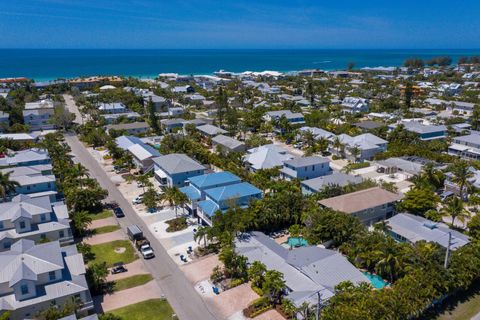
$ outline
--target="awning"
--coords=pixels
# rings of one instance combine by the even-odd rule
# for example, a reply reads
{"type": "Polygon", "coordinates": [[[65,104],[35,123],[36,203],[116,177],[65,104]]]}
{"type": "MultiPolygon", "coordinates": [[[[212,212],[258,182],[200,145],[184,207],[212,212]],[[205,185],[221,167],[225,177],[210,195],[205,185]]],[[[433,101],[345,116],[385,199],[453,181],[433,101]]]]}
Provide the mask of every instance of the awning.
{"type": "Polygon", "coordinates": [[[163,179],[167,178],[167,175],[163,170],[159,169],[155,171],[155,174],[159,177],[163,179]]]}

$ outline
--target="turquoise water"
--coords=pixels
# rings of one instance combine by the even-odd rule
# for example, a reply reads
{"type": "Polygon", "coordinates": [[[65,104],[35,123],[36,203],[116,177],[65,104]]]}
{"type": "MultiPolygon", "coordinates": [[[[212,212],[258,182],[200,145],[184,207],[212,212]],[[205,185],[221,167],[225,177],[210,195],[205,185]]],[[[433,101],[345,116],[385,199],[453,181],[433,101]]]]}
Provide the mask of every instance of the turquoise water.
{"type": "Polygon", "coordinates": [[[357,68],[368,66],[400,66],[405,59],[412,57],[427,59],[437,56],[451,56],[455,63],[459,56],[480,55],[480,50],[298,50],[133,50],[47,49],[43,50],[35,49],[0,49],[0,77],[28,77],[38,81],[81,76],[104,75],[115,75],[149,77],[156,77],[159,73],[172,72],[183,74],[210,74],[221,69],[234,72],[274,70],[284,72],[314,68],[328,70],[345,69],[349,62],[354,62],[357,68]]]}
{"type": "Polygon", "coordinates": [[[295,247],[299,247],[308,246],[308,241],[301,237],[289,237],[287,243],[290,246],[295,247]]]}
{"type": "Polygon", "coordinates": [[[372,273],[366,272],[362,272],[370,281],[373,287],[377,289],[381,289],[388,285],[389,284],[380,277],[381,276],[370,274],[372,273]]]}

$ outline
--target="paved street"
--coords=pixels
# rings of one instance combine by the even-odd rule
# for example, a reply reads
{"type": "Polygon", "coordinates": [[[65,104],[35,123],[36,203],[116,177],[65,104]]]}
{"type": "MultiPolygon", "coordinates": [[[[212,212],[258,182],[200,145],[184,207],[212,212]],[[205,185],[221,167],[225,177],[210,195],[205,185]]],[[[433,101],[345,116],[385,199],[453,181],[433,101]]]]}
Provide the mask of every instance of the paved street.
{"type": "MultiPolygon", "coordinates": [[[[201,298],[176,264],[171,259],[164,248],[156,241],[151,242],[156,254],[156,258],[149,260],[143,260],[147,269],[155,279],[180,319],[185,320],[195,320],[200,319],[204,320],[213,319],[218,319],[201,298]]],[[[74,134],[66,134],[65,139],[72,150],[73,155],[75,156],[74,160],[81,163],[89,170],[92,177],[97,179],[101,186],[107,190],[109,194],[108,201],[116,201],[126,214],[126,217],[119,219],[119,223],[123,230],[126,230],[127,226],[133,224],[139,225],[142,229],[146,237],[152,240],[155,239],[145,223],[135,212],[127,200],[123,196],[98,163],[86,149],[74,134]]]]}
{"type": "Polygon", "coordinates": [[[74,101],[72,96],[67,94],[64,94],[63,97],[65,101],[65,106],[68,111],[74,114],[75,114],[75,118],[74,123],[80,124],[83,123],[81,114],[80,113],[77,106],[76,107],[75,101],[74,101]]]}

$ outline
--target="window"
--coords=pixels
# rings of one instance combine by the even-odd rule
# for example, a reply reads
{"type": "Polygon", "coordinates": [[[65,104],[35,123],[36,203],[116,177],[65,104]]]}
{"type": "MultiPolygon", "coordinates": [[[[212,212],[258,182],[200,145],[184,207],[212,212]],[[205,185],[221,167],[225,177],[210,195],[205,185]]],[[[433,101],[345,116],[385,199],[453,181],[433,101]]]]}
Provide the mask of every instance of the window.
{"type": "Polygon", "coordinates": [[[27,190],[30,190],[32,188],[29,186],[27,186],[27,190]]]}
{"type": "Polygon", "coordinates": [[[45,214],[41,214],[40,216],[40,220],[43,222],[46,221],[46,217],[45,214]]]}
{"type": "Polygon", "coordinates": [[[0,230],[4,229],[4,225],[3,221],[0,221],[0,230]]]}
{"type": "Polygon", "coordinates": [[[3,247],[5,249],[9,249],[11,247],[11,243],[7,241],[8,242],[4,242],[3,247]]]}
{"type": "Polygon", "coordinates": [[[49,275],[49,280],[52,281],[56,279],[56,276],[55,271],[50,271],[48,275],[49,275]]]}
{"type": "Polygon", "coordinates": [[[21,229],[22,229],[26,228],[26,224],[25,221],[20,221],[20,225],[19,223],[21,229]]]}
{"type": "Polygon", "coordinates": [[[24,295],[28,294],[29,292],[28,285],[24,284],[25,285],[21,285],[21,294],[24,295]]]}
{"type": "Polygon", "coordinates": [[[59,232],[59,237],[62,238],[64,237],[64,232],[65,231],[61,230],[59,232]]]}

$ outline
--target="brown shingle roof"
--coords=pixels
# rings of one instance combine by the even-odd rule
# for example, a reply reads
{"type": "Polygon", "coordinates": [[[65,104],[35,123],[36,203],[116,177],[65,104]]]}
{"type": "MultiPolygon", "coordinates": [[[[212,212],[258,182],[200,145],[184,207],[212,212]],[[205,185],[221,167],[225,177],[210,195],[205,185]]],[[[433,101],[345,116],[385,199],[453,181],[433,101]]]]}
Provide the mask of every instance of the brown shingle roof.
{"type": "Polygon", "coordinates": [[[343,195],[326,199],[319,201],[320,204],[331,209],[347,213],[353,213],[400,200],[402,196],[377,187],[371,188],[343,195]]]}

